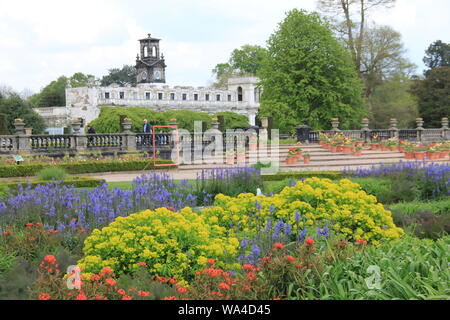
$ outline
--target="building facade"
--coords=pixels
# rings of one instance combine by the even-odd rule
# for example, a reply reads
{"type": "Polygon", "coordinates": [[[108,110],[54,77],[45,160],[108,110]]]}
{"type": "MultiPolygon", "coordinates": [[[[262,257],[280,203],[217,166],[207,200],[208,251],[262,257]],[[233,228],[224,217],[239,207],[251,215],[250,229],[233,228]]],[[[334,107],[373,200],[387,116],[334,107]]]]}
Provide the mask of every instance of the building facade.
{"type": "Polygon", "coordinates": [[[251,125],[255,125],[255,119],[258,112],[261,92],[258,86],[259,79],[255,77],[246,77],[232,78],[228,80],[228,86],[225,90],[210,87],[166,86],[165,67],[164,56],[160,52],[159,39],[153,38],[149,34],[147,38],[140,40],[140,56],[138,55],[136,60],[137,82],[137,87],[127,86],[123,87],[113,84],[107,87],[103,87],[93,83],[86,87],[71,88],[69,84],[66,88],[66,107],[40,108],[36,110],[46,121],[49,126],[63,126],[64,119],[81,118],[85,124],[96,119],[99,115],[101,107],[129,107],[136,106],[145,107],[157,111],[180,110],[188,110],[213,114],[220,112],[233,112],[247,116],[251,125]]]}

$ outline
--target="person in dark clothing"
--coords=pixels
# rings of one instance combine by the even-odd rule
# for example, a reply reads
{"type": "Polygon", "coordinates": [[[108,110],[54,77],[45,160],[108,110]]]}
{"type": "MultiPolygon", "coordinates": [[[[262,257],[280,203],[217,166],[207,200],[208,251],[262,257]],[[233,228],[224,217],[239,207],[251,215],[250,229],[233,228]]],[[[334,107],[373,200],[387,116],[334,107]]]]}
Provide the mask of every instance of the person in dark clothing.
{"type": "MultiPolygon", "coordinates": [[[[146,134],[150,134],[151,132],[151,125],[149,124],[147,119],[144,119],[143,132],[146,134]]],[[[143,141],[144,145],[150,145],[150,136],[145,136],[143,141]]]]}
{"type": "MultiPolygon", "coordinates": [[[[87,134],[96,134],[96,130],[91,126],[88,125],[86,128],[87,130],[87,134]]],[[[94,138],[92,137],[88,137],[88,146],[90,146],[94,144],[94,138]]]]}

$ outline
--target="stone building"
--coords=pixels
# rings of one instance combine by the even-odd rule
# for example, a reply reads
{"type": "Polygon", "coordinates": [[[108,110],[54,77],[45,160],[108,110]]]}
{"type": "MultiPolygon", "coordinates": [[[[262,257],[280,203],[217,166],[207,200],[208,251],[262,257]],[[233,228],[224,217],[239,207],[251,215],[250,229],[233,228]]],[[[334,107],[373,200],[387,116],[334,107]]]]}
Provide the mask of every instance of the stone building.
{"type": "Polygon", "coordinates": [[[140,55],[136,58],[137,84],[136,88],[131,86],[122,87],[114,84],[107,87],[101,87],[97,83],[93,83],[86,87],[71,88],[69,85],[66,89],[66,107],[40,108],[36,110],[49,124],[62,125],[63,119],[82,118],[85,124],[96,119],[99,115],[101,107],[106,106],[110,107],[119,106],[123,107],[132,106],[147,107],[156,111],[179,110],[188,110],[213,114],[220,112],[233,112],[247,116],[251,125],[255,125],[255,119],[259,108],[260,90],[257,85],[259,79],[255,77],[242,77],[229,79],[227,89],[221,89],[207,87],[171,86],[166,85],[165,66],[164,56],[160,52],[159,39],[154,38],[149,34],[147,38],[139,40],[140,44],[140,55]]]}

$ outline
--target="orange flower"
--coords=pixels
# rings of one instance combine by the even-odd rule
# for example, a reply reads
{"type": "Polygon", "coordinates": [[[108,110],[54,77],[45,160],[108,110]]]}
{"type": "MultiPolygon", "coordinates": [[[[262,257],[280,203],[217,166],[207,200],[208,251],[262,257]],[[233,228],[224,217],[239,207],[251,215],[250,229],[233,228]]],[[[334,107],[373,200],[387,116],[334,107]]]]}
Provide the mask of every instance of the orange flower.
{"type": "Polygon", "coordinates": [[[101,275],[110,274],[108,273],[113,273],[113,270],[111,268],[107,267],[106,267],[102,269],[100,273],[101,275]]]}
{"type": "Polygon", "coordinates": [[[248,272],[247,275],[247,279],[250,281],[254,281],[256,278],[256,274],[253,272],[248,272]]]}
{"type": "Polygon", "coordinates": [[[91,275],[90,280],[95,281],[99,281],[100,280],[100,276],[96,274],[92,274],[94,275],[91,275]]]}
{"type": "Polygon", "coordinates": [[[213,259],[209,259],[208,262],[208,264],[212,266],[213,265],[215,264],[215,260],[213,259]]]}
{"type": "Polygon", "coordinates": [[[315,245],[314,244],[314,240],[310,237],[305,240],[306,244],[307,247],[315,245]]]}
{"type": "Polygon", "coordinates": [[[293,262],[295,260],[294,257],[290,256],[287,256],[287,260],[290,260],[288,261],[293,262]]]}
{"type": "Polygon", "coordinates": [[[105,280],[105,283],[110,286],[112,286],[116,285],[117,281],[113,280],[115,279],[109,278],[105,280]]]}
{"type": "Polygon", "coordinates": [[[367,245],[368,242],[364,240],[360,239],[358,239],[357,242],[358,244],[367,245]]]}
{"type": "Polygon", "coordinates": [[[33,223],[26,223],[26,226],[33,226],[33,223]]]}
{"type": "Polygon", "coordinates": [[[144,291],[138,291],[138,296],[140,296],[145,297],[150,296],[150,292],[144,291]]]}
{"type": "Polygon", "coordinates": [[[29,241],[35,241],[36,239],[36,238],[31,236],[30,238],[29,236],[29,241]]]}
{"type": "Polygon", "coordinates": [[[227,284],[223,282],[221,282],[220,284],[219,282],[219,286],[218,284],[219,288],[220,288],[224,290],[230,290],[230,286],[227,284]]]}
{"type": "Polygon", "coordinates": [[[255,267],[250,264],[246,264],[242,266],[242,269],[245,270],[255,270],[255,267]]]}
{"type": "Polygon", "coordinates": [[[275,248],[282,249],[284,248],[284,245],[283,244],[278,242],[279,243],[276,243],[273,245],[275,248]]]}
{"type": "Polygon", "coordinates": [[[36,226],[41,227],[43,226],[43,224],[39,222],[35,224],[36,226]]]}
{"type": "Polygon", "coordinates": [[[144,267],[148,266],[147,265],[147,263],[145,262],[139,262],[138,265],[144,267]]]}
{"type": "Polygon", "coordinates": [[[174,296],[168,296],[170,297],[166,297],[161,300],[176,300],[176,297],[174,296]]]}
{"type": "Polygon", "coordinates": [[[120,289],[116,292],[121,295],[122,295],[122,296],[126,294],[125,290],[121,289],[120,289]]]}
{"type": "Polygon", "coordinates": [[[85,296],[84,294],[80,292],[78,296],[77,296],[75,300],[87,300],[86,294],[85,296]]]}
{"type": "Polygon", "coordinates": [[[45,255],[44,261],[52,265],[56,263],[56,259],[54,255],[47,255],[46,257],[45,255]]]}
{"type": "Polygon", "coordinates": [[[187,289],[183,287],[178,287],[177,291],[180,293],[186,293],[187,291],[187,289]]]}
{"type": "Polygon", "coordinates": [[[132,300],[132,297],[127,295],[124,295],[122,298],[122,300],[132,300]]]}
{"type": "Polygon", "coordinates": [[[40,294],[38,298],[38,300],[50,300],[51,296],[50,298],[50,295],[46,294],[40,294]]]}

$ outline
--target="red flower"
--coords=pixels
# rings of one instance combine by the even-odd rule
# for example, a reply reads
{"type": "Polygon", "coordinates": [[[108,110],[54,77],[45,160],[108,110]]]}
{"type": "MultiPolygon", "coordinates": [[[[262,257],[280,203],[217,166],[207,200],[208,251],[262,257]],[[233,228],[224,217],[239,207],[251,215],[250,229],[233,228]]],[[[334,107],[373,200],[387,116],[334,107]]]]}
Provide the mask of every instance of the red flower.
{"type": "Polygon", "coordinates": [[[58,232],[60,231],[51,229],[50,228],[49,233],[60,233],[58,232]]]}
{"type": "Polygon", "coordinates": [[[166,297],[161,300],[176,300],[176,297],[174,296],[168,296],[170,297],[166,297]]]}
{"type": "Polygon", "coordinates": [[[180,293],[186,293],[187,291],[187,289],[183,287],[178,287],[177,291],[180,293]]]}
{"type": "Polygon", "coordinates": [[[120,289],[116,292],[121,295],[122,295],[122,296],[126,294],[125,290],[121,289],[120,289]]]}
{"type": "Polygon", "coordinates": [[[79,294],[76,298],[75,300],[87,300],[86,294],[85,296],[83,293],[79,293],[79,294]]]}
{"type": "Polygon", "coordinates": [[[284,245],[283,244],[278,242],[279,243],[276,243],[273,245],[275,248],[282,249],[284,248],[284,245]]]}
{"type": "Polygon", "coordinates": [[[255,270],[256,268],[250,264],[246,264],[242,266],[242,269],[245,270],[255,270]]]}
{"type": "Polygon", "coordinates": [[[122,298],[122,300],[132,300],[132,297],[127,295],[124,295],[122,298]]]}
{"type": "Polygon", "coordinates": [[[105,280],[105,283],[110,286],[113,286],[118,282],[114,280],[115,279],[109,278],[105,280]]]}
{"type": "Polygon", "coordinates": [[[39,222],[35,224],[36,226],[41,227],[43,226],[43,224],[39,222]]]}
{"type": "Polygon", "coordinates": [[[100,273],[101,275],[110,274],[108,273],[113,273],[113,270],[111,268],[107,267],[106,267],[102,269],[100,273]]]}
{"type": "Polygon", "coordinates": [[[250,281],[252,281],[256,279],[256,274],[253,272],[248,272],[247,275],[247,279],[250,281]]]}
{"type": "Polygon", "coordinates": [[[270,261],[270,257],[264,257],[263,259],[262,257],[262,262],[265,263],[271,262],[270,261]]]}
{"type": "Polygon", "coordinates": [[[144,291],[138,291],[138,296],[140,296],[145,297],[150,296],[150,292],[144,291]]]}
{"type": "Polygon", "coordinates": [[[213,265],[215,264],[215,260],[213,259],[209,259],[208,262],[208,264],[212,266],[213,265]]]}
{"type": "Polygon", "coordinates": [[[104,300],[103,296],[99,295],[94,298],[97,300],[104,300]]]}
{"type": "Polygon", "coordinates": [[[138,265],[144,267],[148,266],[147,265],[147,263],[145,262],[139,262],[138,265]]]}
{"type": "Polygon", "coordinates": [[[38,300],[49,300],[51,298],[50,295],[46,294],[40,294],[38,298],[38,300]]]}
{"type": "Polygon", "coordinates": [[[101,280],[100,279],[100,276],[96,274],[92,274],[94,275],[91,275],[90,280],[97,281],[101,280]]]}
{"type": "Polygon", "coordinates": [[[44,259],[44,261],[51,265],[55,264],[56,263],[56,259],[54,255],[47,255],[44,259]]]}
{"type": "Polygon", "coordinates": [[[29,241],[35,241],[36,239],[36,238],[31,236],[30,238],[29,236],[29,241]]]}
{"type": "Polygon", "coordinates": [[[281,298],[275,298],[272,300],[281,300],[281,298]]]}
{"type": "Polygon", "coordinates": [[[7,231],[3,232],[4,235],[11,235],[11,232],[7,231]]]}
{"type": "Polygon", "coordinates": [[[33,223],[26,223],[26,226],[29,227],[33,226],[33,223]]]}
{"type": "Polygon", "coordinates": [[[357,243],[364,245],[367,245],[368,242],[364,240],[360,239],[359,240],[358,238],[357,243]]]}
{"type": "Polygon", "coordinates": [[[290,256],[287,256],[287,260],[290,260],[288,261],[293,262],[295,260],[294,257],[290,256]]]}
{"type": "Polygon", "coordinates": [[[310,237],[305,240],[306,244],[307,247],[315,245],[314,244],[314,240],[310,237]]]}
{"type": "Polygon", "coordinates": [[[220,284],[219,282],[219,286],[218,284],[219,288],[220,288],[224,290],[230,290],[230,286],[227,284],[223,282],[221,282],[220,284]]]}

